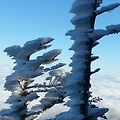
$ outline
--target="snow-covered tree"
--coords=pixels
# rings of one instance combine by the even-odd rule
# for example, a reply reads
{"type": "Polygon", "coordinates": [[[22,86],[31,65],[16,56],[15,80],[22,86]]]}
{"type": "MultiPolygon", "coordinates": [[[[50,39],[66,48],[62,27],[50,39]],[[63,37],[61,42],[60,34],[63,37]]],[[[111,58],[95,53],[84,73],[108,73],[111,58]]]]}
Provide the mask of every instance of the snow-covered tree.
{"type": "Polygon", "coordinates": [[[36,91],[39,92],[45,92],[45,93],[44,97],[40,100],[40,104],[36,104],[36,105],[32,107],[31,111],[30,111],[32,114],[33,116],[30,116],[29,119],[32,118],[32,120],[34,116],[35,116],[36,118],[36,112],[38,114],[37,118],[41,118],[39,117],[41,116],[43,112],[47,111],[48,109],[52,107],[56,104],[61,103],[63,103],[64,95],[65,94],[63,90],[63,85],[65,81],[65,78],[66,74],[64,70],[65,69],[58,69],[65,65],[64,63],[60,63],[56,65],[51,67],[52,68],[47,68],[48,71],[49,69],[49,77],[46,78],[47,81],[49,81],[48,84],[45,82],[44,81],[44,85],[40,84],[35,85],[35,87],[41,88],[36,91]],[[33,115],[34,112],[35,114],[33,115]]]}
{"type": "MultiPolygon", "coordinates": [[[[105,118],[105,113],[109,110],[106,108],[100,108],[90,103],[94,102],[94,99],[90,100],[91,95],[90,88],[91,87],[90,80],[91,75],[99,71],[101,69],[99,68],[98,68],[93,71],[91,69],[91,63],[95,60],[99,58],[98,56],[93,56],[92,51],[93,47],[94,47],[99,44],[98,40],[106,35],[118,33],[120,32],[120,24],[116,25],[111,25],[107,26],[105,30],[103,29],[95,29],[95,20],[97,16],[105,12],[108,12],[114,9],[120,5],[120,3],[116,3],[108,6],[100,7],[100,4],[104,1],[100,0],[75,0],[72,6],[72,8],[70,12],[75,14],[71,21],[74,26],[75,26],[74,30],[70,30],[66,35],[70,35],[72,40],[74,40],[74,42],[71,48],[69,49],[74,51],[74,54],[72,58],[72,62],[70,65],[72,68],[71,74],[67,77],[67,81],[65,85],[64,86],[64,90],[65,88],[66,92],[65,96],[69,96],[70,100],[66,103],[68,107],[70,107],[69,111],[61,114],[57,116],[56,117],[57,120],[95,120],[99,117],[101,117],[105,118]]],[[[97,98],[97,99],[95,98],[96,101],[100,99],[97,98]]]]}
{"type": "Polygon", "coordinates": [[[17,45],[9,47],[4,50],[8,55],[14,59],[15,59],[16,66],[13,68],[14,72],[10,75],[6,77],[6,81],[4,86],[6,91],[7,90],[12,92],[11,96],[7,99],[6,103],[10,104],[10,109],[4,109],[0,111],[0,115],[4,116],[8,116],[12,118],[14,120],[26,120],[27,118],[32,120],[35,118],[45,110],[49,108],[55,104],[62,101],[63,97],[61,90],[61,84],[60,86],[63,77],[65,76],[65,72],[61,70],[56,70],[59,68],[65,65],[66,64],[60,63],[49,68],[44,68],[44,65],[51,63],[57,60],[59,60],[55,58],[61,53],[61,49],[55,49],[47,52],[40,56],[39,56],[35,59],[30,59],[30,56],[34,53],[41,50],[45,49],[51,46],[47,44],[54,40],[52,39],[54,38],[40,38],[30,41],[26,42],[23,47],[17,45]],[[45,97],[47,97],[41,100],[41,107],[42,111],[39,109],[38,111],[34,110],[29,110],[28,107],[29,103],[33,101],[34,100],[39,98],[38,94],[37,93],[39,92],[47,92],[45,97]],[[51,80],[49,85],[43,84],[35,84],[33,78],[34,78],[41,75],[49,71],[50,76],[51,80]],[[53,104],[48,104],[51,102],[53,104]]]}

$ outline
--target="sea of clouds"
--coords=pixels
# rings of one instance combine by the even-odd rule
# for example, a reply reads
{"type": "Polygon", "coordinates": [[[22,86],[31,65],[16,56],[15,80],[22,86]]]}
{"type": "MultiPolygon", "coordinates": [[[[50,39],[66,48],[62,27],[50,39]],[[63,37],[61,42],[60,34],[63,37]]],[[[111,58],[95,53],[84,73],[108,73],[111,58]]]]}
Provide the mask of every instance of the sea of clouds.
{"type": "MultiPolygon", "coordinates": [[[[97,105],[102,108],[104,107],[105,108],[109,108],[109,112],[106,115],[108,120],[120,120],[120,102],[119,104],[120,98],[120,77],[115,77],[104,75],[96,75],[98,74],[94,75],[91,79],[91,83],[92,87],[91,87],[90,91],[92,91],[93,98],[94,97],[99,97],[103,99],[97,104],[97,105]]],[[[42,117],[42,120],[46,120],[48,116],[50,117],[54,117],[54,115],[55,114],[61,112],[63,110],[67,110],[66,107],[60,106],[62,105],[57,105],[57,109],[51,109],[47,112],[43,114],[39,120],[41,120],[42,117]],[[51,113],[55,113],[53,114],[51,113]]],[[[101,118],[99,118],[99,120],[104,120],[101,118]]]]}
{"type": "MultiPolygon", "coordinates": [[[[108,119],[109,120],[120,120],[120,114],[119,116],[120,110],[120,92],[120,77],[114,77],[103,75],[95,75],[91,78],[91,82],[92,86],[90,90],[93,92],[93,96],[95,96],[99,97],[103,99],[102,101],[97,104],[101,107],[109,108],[109,112],[106,114],[108,119]]],[[[4,85],[6,76],[11,74],[12,72],[12,68],[10,67],[4,66],[0,66],[0,98],[0,110],[4,108],[6,108],[10,106],[5,104],[4,103],[11,93],[7,91],[4,90],[4,85]]],[[[66,109],[67,108],[60,105],[56,105],[58,106],[51,109],[47,112],[42,115],[40,119],[44,120],[48,119],[48,115],[49,117],[50,118],[56,116],[54,115],[66,109]]],[[[0,120],[7,120],[7,118],[0,117],[0,120]]]]}
{"type": "Polygon", "coordinates": [[[109,112],[106,114],[108,119],[109,120],[120,120],[120,101],[119,103],[120,99],[120,77],[114,77],[103,75],[105,76],[101,75],[97,76],[98,75],[94,76],[93,77],[91,81],[92,85],[91,91],[92,89],[94,96],[97,96],[102,98],[103,99],[99,104],[99,106],[109,108],[109,112]]]}
{"type": "MultiPolygon", "coordinates": [[[[1,65],[0,68],[0,111],[2,109],[9,108],[9,105],[7,104],[5,104],[6,99],[10,96],[11,93],[7,91],[4,90],[4,85],[6,77],[7,76],[11,74],[12,72],[12,68],[4,65],[1,65]]],[[[4,117],[0,116],[0,120],[10,120],[10,118],[6,117],[4,117]]]]}
{"type": "Polygon", "coordinates": [[[9,105],[5,104],[4,103],[6,99],[7,97],[8,99],[8,97],[11,93],[7,91],[4,90],[4,85],[6,77],[7,76],[11,74],[12,72],[12,68],[5,66],[0,66],[0,97],[1,95],[0,100],[0,109],[2,109],[8,107],[8,106],[9,105]]]}

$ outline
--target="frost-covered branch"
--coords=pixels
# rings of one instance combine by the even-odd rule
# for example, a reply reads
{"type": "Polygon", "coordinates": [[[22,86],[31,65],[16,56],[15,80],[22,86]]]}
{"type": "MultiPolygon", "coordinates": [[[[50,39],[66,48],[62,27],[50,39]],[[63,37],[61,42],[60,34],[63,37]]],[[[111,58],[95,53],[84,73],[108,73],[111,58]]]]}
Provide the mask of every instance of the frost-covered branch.
{"type": "Polygon", "coordinates": [[[99,56],[91,56],[91,61],[93,61],[99,58],[99,56]]]}
{"type": "MultiPolygon", "coordinates": [[[[45,83],[45,90],[48,90],[45,92],[48,92],[44,95],[46,96],[40,100],[40,104],[38,105],[33,106],[30,113],[34,113],[34,117],[36,112],[36,117],[38,114],[37,110],[38,112],[39,110],[39,115],[43,114],[42,113],[50,108],[56,104],[64,102],[63,101],[64,97],[64,93],[62,89],[63,85],[62,84],[64,80],[65,82],[65,79],[64,79],[66,75],[63,69],[57,69],[59,68],[65,65],[66,64],[60,63],[56,65],[51,67],[52,68],[50,72],[49,73],[50,76],[49,79],[47,77],[47,80],[51,81],[49,83],[49,85],[46,85],[45,83]],[[50,79],[53,77],[54,75],[54,79],[50,79]]],[[[43,85],[42,87],[44,87],[43,85]]]]}
{"type": "Polygon", "coordinates": [[[93,74],[100,71],[100,68],[99,68],[95,69],[95,70],[90,73],[93,74]]]}
{"type": "Polygon", "coordinates": [[[95,10],[96,15],[99,15],[105,12],[109,12],[109,11],[113,10],[119,6],[120,6],[120,3],[117,3],[113,4],[105,6],[98,10],[95,10]]]}
{"type": "Polygon", "coordinates": [[[23,64],[27,62],[29,59],[31,54],[32,55],[34,53],[43,49],[47,49],[45,48],[50,47],[50,45],[46,45],[48,46],[45,45],[49,43],[54,40],[52,39],[54,38],[47,37],[49,38],[40,38],[36,39],[33,41],[29,41],[25,43],[23,47],[22,47],[19,45],[12,46],[5,49],[4,52],[8,52],[6,53],[11,57],[13,57],[16,61],[18,63],[23,63],[23,64]]]}
{"type": "Polygon", "coordinates": [[[110,25],[106,27],[106,30],[99,29],[97,30],[93,30],[93,32],[89,33],[88,34],[89,38],[90,38],[94,41],[98,40],[106,35],[114,34],[118,34],[120,31],[120,24],[116,24],[118,25],[110,25]]]}
{"type": "Polygon", "coordinates": [[[99,45],[99,42],[95,41],[92,46],[92,48],[97,47],[95,46],[99,45]]]}

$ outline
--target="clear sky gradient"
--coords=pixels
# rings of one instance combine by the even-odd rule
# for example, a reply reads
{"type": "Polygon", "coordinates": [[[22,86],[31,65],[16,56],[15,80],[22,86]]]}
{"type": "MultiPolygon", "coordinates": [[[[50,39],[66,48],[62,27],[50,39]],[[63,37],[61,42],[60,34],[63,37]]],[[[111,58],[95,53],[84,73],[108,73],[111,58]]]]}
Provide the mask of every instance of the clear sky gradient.
{"type": "MultiPolygon", "coordinates": [[[[0,66],[3,65],[9,66],[13,64],[12,60],[2,51],[7,47],[14,45],[20,45],[22,46],[26,41],[35,39],[39,37],[52,37],[55,39],[52,43],[52,47],[48,50],[59,48],[63,50],[61,55],[59,57],[60,61],[63,62],[70,63],[70,56],[71,58],[73,52],[68,50],[71,46],[73,42],[69,39],[71,38],[64,35],[69,30],[73,29],[73,25],[70,22],[70,20],[73,16],[73,14],[69,13],[69,11],[71,7],[74,0],[0,0],[0,56],[1,54],[0,62],[0,66]]],[[[120,34],[116,35],[111,35],[100,40],[100,45],[97,46],[93,51],[94,54],[99,56],[101,58],[92,64],[93,68],[100,67],[101,69],[100,74],[111,75],[116,76],[120,76],[119,72],[120,64],[120,34]]],[[[101,15],[97,17],[96,24],[96,28],[100,28],[100,29],[104,28],[108,25],[113,24],[120,24],[120,7],[113,11],[101,15]]],[[[104,3],[100,6],[111,4],[110,3],[120,2],[120,0],[103,0],[104,3]]]]}

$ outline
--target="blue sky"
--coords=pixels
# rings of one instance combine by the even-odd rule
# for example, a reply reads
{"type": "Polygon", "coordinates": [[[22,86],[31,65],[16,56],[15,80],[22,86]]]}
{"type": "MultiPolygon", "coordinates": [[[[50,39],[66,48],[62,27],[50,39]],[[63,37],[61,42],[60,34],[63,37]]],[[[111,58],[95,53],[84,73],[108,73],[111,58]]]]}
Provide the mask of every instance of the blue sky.
{"type": "MultiPolygon", "coordinates": [[[[70,63],[70,58],[73,52],[68,50],[72,44],[73,40],[72,42],[69,37],[65,36],[65,34],[68,30],[73,29],[73,25],[70,22],[70,20],[73,16],[73,14],[70,14],[69,11],[71,7],[74,0],[0,0],[0,44],[0,50],[1,60],[0,65],[3,65],[10,66],[14,63],[12,61],[3,51],[5,48],[14,45],[20,45],[22,46],[26,41],[35,39],[39,37],[52,37],[55,39],[52,43],[52,47],[47,50],[59,48],[63,50],[62,54],[59,57],[60,61],[70,63]]],[[[118,35],[112,35],[108,37],[104,37],[104,38],[100,40],[100,45],[97,46],[93,51],[94,54],[100,56],[100,59],[94,62],[92,66],[94,67],[92,68],[100,67],[101,69],[100,73],[98,74],[103,74],[116,76],[120,76],[119,74],[120,62],[119,64],[120,58],[120,34],[118,35]]],[[[102,15],[97,17],[96,24],[96,28],[105,28],[106,25],[115,24],[119,24],[120,22],[120,7],[113,11],[102,15]]],[[[101,5],[105,5],[115,2],[119,2],[119,0],[103,0],[104,4],[101,5]]]]}

